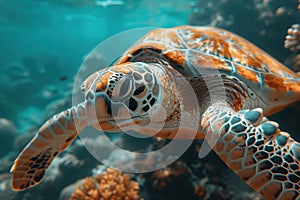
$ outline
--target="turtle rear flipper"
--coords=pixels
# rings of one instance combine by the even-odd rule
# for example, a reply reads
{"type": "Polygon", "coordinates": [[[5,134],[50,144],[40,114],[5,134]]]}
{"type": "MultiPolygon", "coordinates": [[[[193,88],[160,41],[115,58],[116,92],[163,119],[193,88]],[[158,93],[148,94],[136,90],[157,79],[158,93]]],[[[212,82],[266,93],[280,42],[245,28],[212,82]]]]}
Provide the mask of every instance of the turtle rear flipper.
{"type": "Polygon", "coordinates": [[[86,124],[85,115],[85,111],[83,105],[79,104],[77,107],[73,107],[54,116],[45,123],[39,130],[35,136],[31,141],[24,149],[19,156],[15,161],[11,169],[12,175],[12,188],[15,190],[24,190],[37,184],[40,183],[44,176],[47,169],[53,160],[56,156],[67,148],[75,139],[77,135],[80,131],[86,124]]]}
{"type": "Polygon", "coordinates": [[[210,106],[203,116],[201,122],[201,126],[204,131],[207,140],[214,150],[227,165],[244,181],[252,188],[263,195],[265,200],[282,199],[300,199],[300,143],[292,139],[289,134],[279,130],[279,125],[275,122],[270,121],[263,116],[262,109],[259,108],[251,110],[242,110],[238,112],[233,111],[227,106],[223,104],[210,106]]]}

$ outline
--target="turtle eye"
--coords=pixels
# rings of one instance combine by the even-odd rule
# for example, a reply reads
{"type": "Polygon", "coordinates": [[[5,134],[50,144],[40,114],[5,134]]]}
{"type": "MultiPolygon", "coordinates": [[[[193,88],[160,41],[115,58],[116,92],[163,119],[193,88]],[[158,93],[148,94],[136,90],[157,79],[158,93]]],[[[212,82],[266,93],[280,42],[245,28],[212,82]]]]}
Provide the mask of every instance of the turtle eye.
{"type": "Polygon", "coordinates": [[[133,85],[133,81],[131,77],[129,76],[125,76],[123,77],[115,83],[115,86],[113,90],[112,95],[113,100],[119,100],[123,99],[127,97],[132,93],[133,85]]]}

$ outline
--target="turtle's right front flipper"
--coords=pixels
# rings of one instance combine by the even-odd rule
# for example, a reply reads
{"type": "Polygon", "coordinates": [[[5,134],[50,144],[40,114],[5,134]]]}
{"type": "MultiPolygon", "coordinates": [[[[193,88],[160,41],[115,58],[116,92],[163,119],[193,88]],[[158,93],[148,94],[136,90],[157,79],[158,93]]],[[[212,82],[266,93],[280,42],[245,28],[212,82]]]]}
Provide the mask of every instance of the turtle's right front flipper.
{"type": "Polygon", "coordinates": [[[35,136],[31,141],[24,149],[19,156],[15,161],[11,169],[12,175],[12,188],[15,190],[24,190],[37,184],[42,180],[48,167],[56,156],[67,148],[75,139],[77,135],[86,124],[87,126],[85,110],[83,104],[79,104],[77,107],[73,107],[54,116],[45,123],[39,130],[35,136]]]}
{"type": "Polygon", "coordinates": [[[268,120],[264,117],[261,109],[234,111],[224,104],[216,104],[209,107],[202,117],[201,124],[204,133],[215,137],[206,137],[216,139],[217,137],[217,142],[208,139],[209,144],[214,144],[213,149],[228,166],[244,181],[251,187],[262,195],[267,200],[279,199],[283,200],[288,199],[300,199],[300,144],[291,138],[289,134],[279,130],[277,123],[268,120]]]}

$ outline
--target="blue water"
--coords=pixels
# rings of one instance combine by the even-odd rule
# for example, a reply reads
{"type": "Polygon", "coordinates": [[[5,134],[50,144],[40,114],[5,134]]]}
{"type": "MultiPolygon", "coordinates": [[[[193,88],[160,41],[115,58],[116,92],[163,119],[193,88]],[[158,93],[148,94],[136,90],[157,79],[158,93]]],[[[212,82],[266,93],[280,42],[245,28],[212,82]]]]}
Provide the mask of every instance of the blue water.
{"type": "Polygon", "coordinates": [[[87,0],[83,1],[40,1],[30,0],[22,1],[14,0],[0,1],[0,24],[1,64],[0,73],[4,75],[7,74],[15,74],[11,78],[13,82],[17,82],[17,76],[21,76],[28,72],[32,83],[26,82],[22,89],[24,93],[23,97],[18,98],[19,91],[19,87],[0,95],[0,99],[3,99],[3,106],[9,98],[9,104],[17,99],[16,104],[4,106],[6,110],[0,113],[0,116],[11,117],[18,123],[14,113],[18,113],[19,109],[23,109],[28,106],[45,106],[34,93],[43,89],[46,84],[56,84],[63,89],[65,83],[59,84],[61,76],[70,80],[75,75],[85,56],[99,43],[105,39],[115,34],[129,29],[141,27],[168,27],[185,24],[188,24],[188,19],[193,1],[176,1],[175,5],[172,1],[162,2],[158,0],[154,1],[111,1],[113,2],[87,0]],[[19,70],[12,69],[14,64],[24,65],[26,58],[29,63],[27,69],[19,70]]]}
{"type": "Polygon", "coordinates": [[[0,13],[1,11],[0,26],[1,35],[0,42],[5,48],[5,54],[1,54],[1,64],[6,65],[12,61],[30,55],[55,55],[59,57],[65,65],[64,69],[74,68],[80,64],[82,57],[86,54],[98,43],[104,39],[116,33],[132,28],[150,26],[167,27],[179,25],[188,23],[188,17],[190,12],[192,1],[176,1],[176,3],[169,1],[161,3],[161,1],[118,1],[119,5],[109,5],[105,6],[97,5],[91,1],[87,1],[86,5],[71,5],[60,3],[60,1],[37,1],[31,0],[22,1],[15,0],[11,1],[1,1],[0,13]],[[180,10],[180,14],[176,13],[180,10]]]}

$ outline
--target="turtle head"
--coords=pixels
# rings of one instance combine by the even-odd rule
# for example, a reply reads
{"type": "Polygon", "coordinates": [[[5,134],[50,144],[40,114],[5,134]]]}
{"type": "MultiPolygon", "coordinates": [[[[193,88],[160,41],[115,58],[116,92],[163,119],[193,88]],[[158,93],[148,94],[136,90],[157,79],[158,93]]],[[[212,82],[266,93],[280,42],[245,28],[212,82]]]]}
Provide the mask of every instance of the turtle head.
{"type": "Polygon", "coordinates": [[[166,78],[166,74],[163,67],[158,64],[150,64],[138,62],[128,63],[113,66],[97,72],[88,77],[81,87],[85,95],[85,104],[88,120],[90,125],[96,126],[100,125],[100,129],[109,131],[110,130],[118,131],[120,126],[123,127],[130,127],[132,125],[137,124],[141,125],[149,123],[149,114],[157,104],[166,107],[165,110],[171,111],[169,103],[170,101],[170,81],[166,78]]]}

